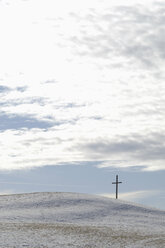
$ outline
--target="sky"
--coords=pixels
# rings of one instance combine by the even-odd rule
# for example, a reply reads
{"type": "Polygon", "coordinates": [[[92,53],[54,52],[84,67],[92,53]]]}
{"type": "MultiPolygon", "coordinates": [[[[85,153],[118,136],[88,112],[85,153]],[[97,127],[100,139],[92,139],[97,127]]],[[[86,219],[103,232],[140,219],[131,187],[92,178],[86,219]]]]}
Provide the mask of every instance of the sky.
{"type": "Polygon", "coordinates": [[[119,187],[121,199],[132,201],[160,208],[165,210],[165,141],[165,53],[164,49],[165,37],[165,4],[163,0],[121,0],[83,0],[0,0],[0,151],[0,194],[42,191],[66,191],[99,194],[114,197],[115,189],[112,183],[117,173],[123,182],[119,187]]]}

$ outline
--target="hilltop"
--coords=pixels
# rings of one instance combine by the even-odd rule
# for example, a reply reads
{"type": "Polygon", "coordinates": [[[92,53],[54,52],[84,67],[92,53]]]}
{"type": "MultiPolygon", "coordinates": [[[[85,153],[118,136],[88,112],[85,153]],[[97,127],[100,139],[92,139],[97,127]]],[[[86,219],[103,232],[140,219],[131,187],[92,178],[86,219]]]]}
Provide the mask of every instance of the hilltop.
{"type": "Polygon", "coordinates": [[[117,247],[118,244],[122,247],[165,247],[165,211],[149,208],[139,205],[118,200],[98,196],[74,193],[33,193],[27,194],[8,195],[0,196],[0,247],[42,247],[92,247],[117,247]]]}

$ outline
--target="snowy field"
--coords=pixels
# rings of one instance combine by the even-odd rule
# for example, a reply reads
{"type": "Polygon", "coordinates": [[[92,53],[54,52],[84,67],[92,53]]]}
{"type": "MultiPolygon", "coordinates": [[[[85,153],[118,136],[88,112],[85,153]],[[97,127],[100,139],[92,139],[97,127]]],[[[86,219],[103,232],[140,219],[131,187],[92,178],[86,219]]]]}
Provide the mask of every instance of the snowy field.
{"type": "Polygon", "coordinates": [[[139,248],[145,247],[152,248],[165,248],[165,211],[158,210],[144,207],[139,205],[102,197],[83,194],[71,193],[31,193],[33,194],[8,195],[0,196],[0,247],[7,248],[17,248],[21,247],[40,248],[47,248],[54,247],[65,248],[69,247],[84,248],[105,248],[114,247],[118,248],[122,247],[139,248]]]}

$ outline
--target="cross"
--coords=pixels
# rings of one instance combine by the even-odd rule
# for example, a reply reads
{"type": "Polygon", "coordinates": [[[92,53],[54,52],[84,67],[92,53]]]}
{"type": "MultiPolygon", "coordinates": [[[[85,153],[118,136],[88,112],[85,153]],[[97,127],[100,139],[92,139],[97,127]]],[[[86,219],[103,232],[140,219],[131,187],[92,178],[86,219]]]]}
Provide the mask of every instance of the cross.
{"type": "Polygon", "coordinates": [[[116,199],[118,199],[118,184],[122,183],[123,182],[119,182],[118,179],[118,175],[116,175],[116,182],[112,182],[112,184],[116,184],[116,199]]]}

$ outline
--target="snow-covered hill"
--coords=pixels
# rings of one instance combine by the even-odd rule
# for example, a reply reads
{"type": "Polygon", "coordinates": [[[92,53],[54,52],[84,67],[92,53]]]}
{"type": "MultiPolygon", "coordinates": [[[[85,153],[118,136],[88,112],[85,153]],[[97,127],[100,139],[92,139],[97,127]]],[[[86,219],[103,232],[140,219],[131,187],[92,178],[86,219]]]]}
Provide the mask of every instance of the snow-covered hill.
{"type": "Polygon", "coordinates": [[[119,200],[111,199],[104,197],[73,193],[33,193],[31,194],[24,194],[0,196],[0,247],[37,247],[84,247],[88,248],[99,247],[154,247],[165,248],[165,211],[148,208],[134,204],[123,202],[119,200]]]}

